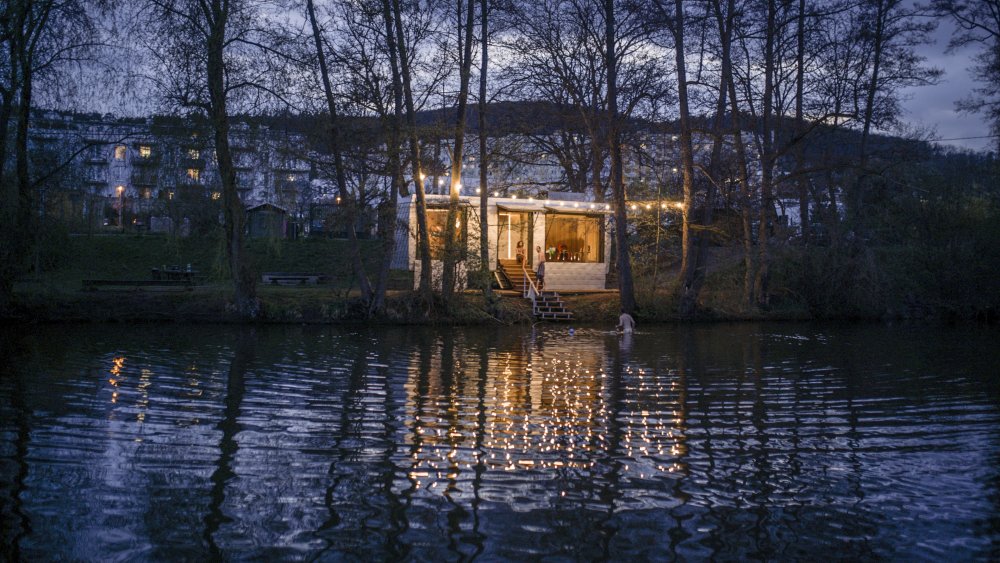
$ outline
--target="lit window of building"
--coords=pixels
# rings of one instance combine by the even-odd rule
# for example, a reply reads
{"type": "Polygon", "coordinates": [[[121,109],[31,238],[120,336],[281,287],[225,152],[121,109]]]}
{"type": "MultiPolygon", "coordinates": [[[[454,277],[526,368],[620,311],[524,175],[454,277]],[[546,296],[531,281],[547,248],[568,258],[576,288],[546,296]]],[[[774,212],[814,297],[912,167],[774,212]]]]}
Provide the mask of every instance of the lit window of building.
{"type": "Polygon", "coordinates": [[[546,250],[549,260],[558,261],[591,262],[603,262],[603,239],[602,218],[595,216],[564,214],[549,214],[546,219],[546,232],[545,239],[548,246],[546,250]]]}
{"type": "Polygon", "coordinates": [[[126,156],[126,146],[122,145],[116,145],[114,148],[114,159],[120,161],[125,160],[126,156]]]}
{"type": "Polygon", "coordinates": [[[199,149],[191,148],[192,149],[188,149],[187,153],[189,159],[199,159],[200,157],[200,153],[199,149]]]}
{"type": "Polygon", "coordinates": [[[187,168],[186,174],[188,179],[194,182],[198,182],[200,178],[200,170],[196,168],[187,168]]]}
{"type": "Polygon", "coordinates": [[[219,200],[221,197],[221,193],[217,191],[213,191],[211,196],[212,200],[219,200]]]}
{"type": "Polygon", "coordinates": [[[142,158],[151,158],[151,147],[148,145],[139,145],[139,156],[142,158]]]}
{"type": "MultiPolygon", "coordinates": [[[[430,238],[431,254],[432,259],[439,260],[443,259],[446,240],[445,236],[447,223],[448,209],[427,209],[427,221],[430,238]]],[[[465,225],[465,220],[466,211],[463,209],[456,220],[455,228],[456,228],[459,240],[459,249],[463,254],[468,245],[467,242],[467,231],[465,225]]]]}

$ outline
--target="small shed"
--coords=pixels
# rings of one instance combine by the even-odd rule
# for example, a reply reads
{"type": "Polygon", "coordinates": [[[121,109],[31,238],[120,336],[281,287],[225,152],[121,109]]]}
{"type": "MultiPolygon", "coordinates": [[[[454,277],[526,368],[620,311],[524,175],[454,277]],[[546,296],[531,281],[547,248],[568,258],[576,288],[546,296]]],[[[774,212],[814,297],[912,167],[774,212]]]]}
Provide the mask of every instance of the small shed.
{"type": "Polygon", "coordinates": [[[288,223],[288,213],[285,209],[269,203],[265,203],[247,209],[247,230],[249,238],[286,238],[288,223]]]}

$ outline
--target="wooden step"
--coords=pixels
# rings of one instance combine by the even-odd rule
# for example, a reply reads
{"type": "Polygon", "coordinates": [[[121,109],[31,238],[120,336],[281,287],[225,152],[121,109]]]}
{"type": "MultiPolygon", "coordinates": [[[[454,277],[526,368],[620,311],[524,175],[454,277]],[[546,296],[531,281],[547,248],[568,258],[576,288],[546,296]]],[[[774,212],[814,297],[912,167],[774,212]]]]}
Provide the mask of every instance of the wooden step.
{"type": "Polygon", "coordinates": [[[542,313],[536,317],[545,320],[572,320],[572,312],[566,312],[564,313],[542,313]]]}

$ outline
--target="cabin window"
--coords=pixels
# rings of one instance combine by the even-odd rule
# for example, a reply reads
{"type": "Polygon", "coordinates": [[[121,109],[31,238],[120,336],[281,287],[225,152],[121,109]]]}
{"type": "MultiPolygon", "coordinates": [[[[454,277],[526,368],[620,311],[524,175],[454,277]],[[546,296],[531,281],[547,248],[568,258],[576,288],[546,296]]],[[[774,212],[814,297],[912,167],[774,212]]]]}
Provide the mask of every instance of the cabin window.
{"type": "Polygon", "coordinates": [[[546,259],[551,261],[584,262],[596,263],[603,262],[603,218],[599,216],[594,216],[567,214],[549,214],[546,218],[546,259]]]}
{"type": "MultiPolygon", "coordinates": [[[[446,231],[448,215],[448,209],[430,209],[426,210],[431,254],[432,260],[443,260],[445,255],[446,231]]],[[[465,209],[459,209],[455,227],[458,232],[459,260],[465,260],[467,247],[467,214],[465,209]]]]}

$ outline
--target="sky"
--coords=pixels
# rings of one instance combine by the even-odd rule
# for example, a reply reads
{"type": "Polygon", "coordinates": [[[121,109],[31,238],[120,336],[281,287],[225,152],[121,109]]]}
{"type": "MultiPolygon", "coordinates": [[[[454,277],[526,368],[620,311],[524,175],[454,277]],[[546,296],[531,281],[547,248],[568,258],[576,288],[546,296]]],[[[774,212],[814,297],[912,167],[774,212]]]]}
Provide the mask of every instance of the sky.
{"type": "Polygon", "coordinates": [[[909,100],[903,104],[908,113],[903,119],[915,127],[930,128],[933,139],[954,139],[940,144],[977,150],[990,150],[996,143],[990,138],[980,138],[968,139],[968,137],[985,137],[990,135],[989,127],[982,115],[958,113],[955,108],[955,102],[968,96],[973,89],[979,86],[973,79],[968,70],[972,63],[972,58],[978,50],[974,45],[952,53],[946,53],[953,26],[946,20],[941,20],[934,34],[935,42],[920,47],[919,51],[927,60],[927,65],[941,69],[944,73],[938,85],[912,88],[908,90],[909,100]]]}

